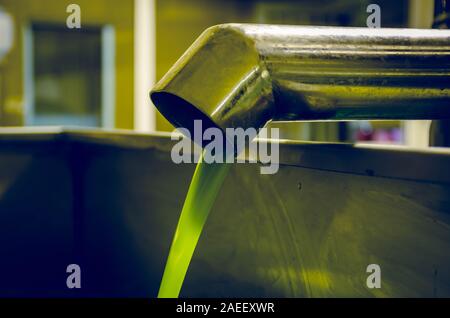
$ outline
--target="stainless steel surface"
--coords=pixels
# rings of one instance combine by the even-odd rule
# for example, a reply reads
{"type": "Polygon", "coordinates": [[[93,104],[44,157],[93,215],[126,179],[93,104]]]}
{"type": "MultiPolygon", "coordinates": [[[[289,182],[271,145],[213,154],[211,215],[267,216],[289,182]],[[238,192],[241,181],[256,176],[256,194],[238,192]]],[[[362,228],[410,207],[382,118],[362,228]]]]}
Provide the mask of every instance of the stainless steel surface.
{"type": "MultiPolygon", "coordinates": [[[[260,175],[258,164],[234,164],[213,209],[186,278],[181,296],[335,296],[392,297],[415,296],[436,297],[450,296],[450,153],[449,149],[416,150],[399,147],[354,146],[339,144],[284,142],[280,147],[280,171],[274,175],[260,175]],[[382,272],[382,289],[368,289],[366,267],[373,263],[380,264],[382,272]]],[[[0,296],[156,296],[172,237],[195,164],[174,164],[169,156],[173,141],[167,136],[71,129],[23,130],[0,130],[0,296]],[[82,290],[68,290],[65,285],[67,264],[78,263],[82,269],[82,290]]]]}
{"type": "Polygon", "coordinates": [[[381,119],[435,119],[450,118],[450,30],[344,28],[328,27],[305,27],[262,25],[226,24],[212,27],[206,30],[152,90],[151,97],[156,107],[174,126],[189,128],[192,134],[193,119],[202,119],[204,127],[217,126],[223,129],[229,127],[260,127],[270,120],[381,119]]]}

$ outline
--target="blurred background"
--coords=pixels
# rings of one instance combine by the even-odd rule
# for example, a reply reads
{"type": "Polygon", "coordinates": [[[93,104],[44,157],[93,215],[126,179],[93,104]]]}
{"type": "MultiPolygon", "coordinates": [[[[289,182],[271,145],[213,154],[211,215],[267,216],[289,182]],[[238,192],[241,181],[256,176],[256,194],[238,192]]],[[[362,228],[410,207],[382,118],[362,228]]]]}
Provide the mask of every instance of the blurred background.
{"type": "MultiPolygon", "coordinates": [[[[215,24],[230,22],[307,25],[351,26],[366,27],[367,6],[374,2],[381,7],[381,27],[404,27],[431,28],[437,9],[434,0],[379,0],[375,1],[355,0],[288,1],[284,0],[43,0],[0,0],[0,126],[37,126],[60,125],[128,129],[147,132],[172,130],[171,125],[151,106],[148,93],[153,84],[162,77],[204,29],[215,24]],[[80,6],[81,28],[67,28],[66,21],[70,13],[66,9],[71,2],[80,6]]],[[[301,140],[390,143],[419,147],[428,147],[430,121],[357,121],[352,122],[300,123],[271,123],[281,128],[281,137],[301,140]]]]}

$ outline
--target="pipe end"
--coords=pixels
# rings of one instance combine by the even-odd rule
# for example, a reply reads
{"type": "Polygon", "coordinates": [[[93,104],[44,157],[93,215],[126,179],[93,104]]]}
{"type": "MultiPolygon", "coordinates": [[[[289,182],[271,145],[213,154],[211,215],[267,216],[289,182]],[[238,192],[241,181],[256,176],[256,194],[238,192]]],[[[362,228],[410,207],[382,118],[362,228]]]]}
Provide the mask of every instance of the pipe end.
{"type": "Polygon", "coordinates": [[[206,30],[194,43],[152,90],[150,96],[154,104],[163,116],[177,128],[185,128],[189,130],[192,137],[194,130],[194,120],[201,120],[203,130],[212,127],[220,128],[225,134],[227,128],[259,128],[265,125],[271,118],[273,114],[273,105],[272,82],[269,74],[261,60],[253,39],[247,36],[238,26],[231,24],[213,26],[206,30]]]}

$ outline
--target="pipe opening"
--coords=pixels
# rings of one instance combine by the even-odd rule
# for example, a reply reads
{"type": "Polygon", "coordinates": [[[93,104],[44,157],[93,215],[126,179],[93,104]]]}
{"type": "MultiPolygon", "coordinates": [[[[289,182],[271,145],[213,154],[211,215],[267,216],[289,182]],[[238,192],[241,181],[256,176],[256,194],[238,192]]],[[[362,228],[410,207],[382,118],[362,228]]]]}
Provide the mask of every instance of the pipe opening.
{"type": "MultiPolygon", "coordinates": [[[[205,114],[194,105],[179,96],[166,92],[153,92],[149,95],[152,101],[162,115],[173,125],[177,128],[185,128],[190,132],[190,136],[186,136],[189,138],[194,139],[194,120],[201,120],[202,124],[201,135],[203,136],[204,131],[209,128],[215,128],[222,129],[214,123],[209,116],[205,114]]],[[[200,146],[204,147],[205,145],[203,139],[200,146]]]]}

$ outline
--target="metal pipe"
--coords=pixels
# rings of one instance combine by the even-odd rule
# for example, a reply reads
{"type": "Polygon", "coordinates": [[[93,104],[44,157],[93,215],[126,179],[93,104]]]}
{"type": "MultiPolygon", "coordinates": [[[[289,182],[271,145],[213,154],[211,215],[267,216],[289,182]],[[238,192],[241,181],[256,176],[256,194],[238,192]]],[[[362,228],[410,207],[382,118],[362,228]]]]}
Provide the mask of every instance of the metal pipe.
{"type": "Polygon", "coordinates": [[[270,120],[387,119],[435,119],[450,118],[450,30],[345,28],[329,27],[304,27],[242,24],[225,24],[209,28],[204,32],[151,91],[151,99],[160,112],[176,127],[183,127],[193,131],[193,119],[203,119],[203,127],[235,128],[262,127],[270,120]]]}

